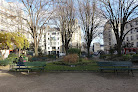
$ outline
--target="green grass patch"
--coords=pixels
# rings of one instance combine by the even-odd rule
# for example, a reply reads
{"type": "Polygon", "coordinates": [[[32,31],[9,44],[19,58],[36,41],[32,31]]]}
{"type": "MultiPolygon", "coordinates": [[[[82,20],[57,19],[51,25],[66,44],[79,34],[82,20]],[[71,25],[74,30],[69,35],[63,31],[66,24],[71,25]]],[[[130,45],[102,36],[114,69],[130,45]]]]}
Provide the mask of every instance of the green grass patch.
{"type": "Polygon", "coordinates": [[[99,69],[96,62],[92,60],[88,60],[82,59],[82,61],[81,62],[73,63],[66,63],[62,61],[55,62],[49,63],[46,65],[45,70],[48,71],[97,71],[99,69]]]}

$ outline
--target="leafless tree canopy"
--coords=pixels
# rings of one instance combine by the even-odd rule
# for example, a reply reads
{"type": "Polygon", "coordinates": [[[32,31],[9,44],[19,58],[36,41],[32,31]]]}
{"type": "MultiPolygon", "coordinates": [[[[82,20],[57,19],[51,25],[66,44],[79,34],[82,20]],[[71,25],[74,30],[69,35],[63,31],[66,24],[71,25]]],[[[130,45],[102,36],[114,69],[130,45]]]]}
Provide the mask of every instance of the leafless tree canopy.
{"type": "Polygon", "coordinates": [[[138,17],[137,13],[138,15],[137,9],[138,11],[138,5],[137,0],[100,0],[101,4],[101,7],[103,16],[109,20],[113,28],[115,35],[117,43],[118,49],[118,54],[121,54],[121,46],[123,41],[125,37],[128,33],[130,31],[126,32],[125,33],[124,28],[130,18],[138,17]]]}
{"type": "Polygon", "coordinates": [[[40,41],[41,38],[46,26],[45,26],[53,13],[53,7],[52,9],[53,4],[53,0],[21,0],[22,4],[23,2],[25,14],[27,14],[27,16],[22,18],[27,22],[28,26],[29,27],[31,31],[29,32],[32,36],[34,40],[35,52],[36,55],[38,55],[38,45],[40,41]]]}
{"type": "Polygon", "coordinates": [[[62,3],[57,5],[57,10],[56,15],[57,13],[57,18],[58,22],[55,22],[58,24],[59,23],[60,30],[62,39],[62,43],[64,48],[67,54],[67,50],[69,49],[69,44],[71,40],[73,33],[77,28],[75,25],[74,27],[75,23],[75,9],[73,0],[63,0],[63,1],[62,3]]]}
{"type": "Polygon", "coordinates": [[[88,54],[89,57],[89,51],[92,40],[96,37],[98,33],[96,32],[98,32],[98,28],[100,24],[100,15],[98,13],[98,8],[96,6],[96,1],[94,0],[86,0],[80,1],[78,0],[79,6],[79,10],[80,16],[79,16],[82,23],[83,28],[84,32],[84,38],[86,42],[88,54]]]}

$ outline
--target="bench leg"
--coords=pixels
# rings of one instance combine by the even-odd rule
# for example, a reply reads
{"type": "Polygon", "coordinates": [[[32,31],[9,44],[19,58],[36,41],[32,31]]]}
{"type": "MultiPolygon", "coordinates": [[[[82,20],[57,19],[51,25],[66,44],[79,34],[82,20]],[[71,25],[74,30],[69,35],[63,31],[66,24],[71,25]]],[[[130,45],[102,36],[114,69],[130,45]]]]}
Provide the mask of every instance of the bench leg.
{"type": "Polygon", "coordinates": [[[103,69],[100,69],[100,72],[103,73],[103,69]]]}
{"type": "Polygon", "coordinates": [[[130,72],[128,69],[128,76],[130,72]]]}
{"type": "Polygon", "coordinates": [[[117,75],[118,75],[118,74],[117,70],[115,70],[117,75]]]}
{"type": "Polygon", "coordinates": [[[134,78],[134,74],[132,68],[131,71],[132,75],[134,78]]]}
{"type": "Polygon", "coordinates": [[[29,73],[29,68],[28,70],[28,75],[29,73]]]}

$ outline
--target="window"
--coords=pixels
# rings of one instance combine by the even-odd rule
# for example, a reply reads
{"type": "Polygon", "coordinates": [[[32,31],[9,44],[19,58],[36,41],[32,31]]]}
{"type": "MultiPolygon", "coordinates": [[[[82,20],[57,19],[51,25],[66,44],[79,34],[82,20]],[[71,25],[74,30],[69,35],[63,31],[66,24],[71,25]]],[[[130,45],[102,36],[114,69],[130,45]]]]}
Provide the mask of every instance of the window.
{"type": "Polygon", "coordinates": [[[131,31],[131,35],[133,33],[132,29],[131,31]]]}
{"type": "Polygon", "coordinates": [[[109,45],[111,45],[111,42],[109,42],[109,45]]]}
{"type": "Polygon", "coordinates": [[[138,46],[138,41],[137,43],[137,48],[138,46]]]}
{"type": "Polygon", "coordinates": [[[48,34],[49,36],[49,33],[48,34]]]}
{"type": "Polygon", "coordinates": [[[132,46],[134,45],[134,42],[131,42],[132,46]]]}
{"type": "Polygon", "coordinates": [[[110,33],[109,36],[110,38],[110,33]]]}
{"type": "Polygon", "coordinates": [[[136,38],[138,41],[138,35],[137,33],[136,38]]]}
{"type": "Polygon", "coordinates": [[[59,36],[58,39],[59,41],[59,36]]]}
{"type": "Polygon", "coordinates": [[[129,37],[127,37],[127,41],[129,41],[129,37]]]}
{"type": "Polygon", "coordinates": [[[111,41],[111,38],[109,38],[109,41],[111,41]]]}
{"type": "Polygon", "coordinates": [[[134,46],[134,42],[131,42],[131,46],[133,47],[134,46]]]}
{"type": "Polygon", "coordinates": [[[136,20],[136,25],[138,25],[138,20],[136,20]]]}
{"type": "Polygon", "coordinates": [[[59,50],[59,47],[58,48],[59,50]]]}
{"type": "Polygon", "coordinates": [[[138,28],[135,28],[136,32],[138,32],[138,28]]]}
{"type": "Polygon", "coordinates": [[[50,49],[50,47],[47,48],[50,49]]]}
{"type": "Polygon", "coordinates": [[[56,49],[56,47],[52,47],[52,49],[56,49]]]}
{"type": "Polygon", "coordinates": [[[49,38],[48,39],[49,41],[49,38]]]}
{"type": "Polygon", "coordinates": [[[50,51],[48,51],[49,56],[50,55],[50,51]]]}
{"type": "Polygon", "coordinates": [[[131,40],[133,40],[133,36],[131,36],[131,40]]]}
{"type": "Polygon", "coordinates": [[[53,32],[52,35],[56,35],[56,32],[53,32]]]}

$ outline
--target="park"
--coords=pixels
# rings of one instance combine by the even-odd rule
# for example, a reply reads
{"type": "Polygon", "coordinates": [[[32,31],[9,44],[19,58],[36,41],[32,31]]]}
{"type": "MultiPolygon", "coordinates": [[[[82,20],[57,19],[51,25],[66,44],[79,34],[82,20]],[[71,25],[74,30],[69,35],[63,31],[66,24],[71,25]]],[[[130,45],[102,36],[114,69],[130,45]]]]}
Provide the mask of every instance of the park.
{"type": "Polygon", "coordinates": [[[0,92],[137,92],[138,90],[138,10],[138,5],[137,0],[0,0],[0,92]]]}

